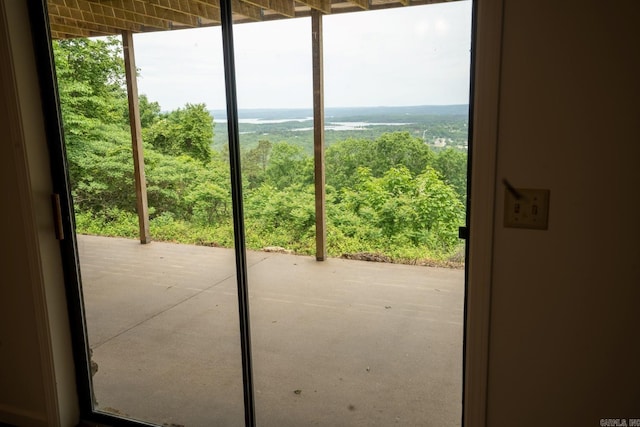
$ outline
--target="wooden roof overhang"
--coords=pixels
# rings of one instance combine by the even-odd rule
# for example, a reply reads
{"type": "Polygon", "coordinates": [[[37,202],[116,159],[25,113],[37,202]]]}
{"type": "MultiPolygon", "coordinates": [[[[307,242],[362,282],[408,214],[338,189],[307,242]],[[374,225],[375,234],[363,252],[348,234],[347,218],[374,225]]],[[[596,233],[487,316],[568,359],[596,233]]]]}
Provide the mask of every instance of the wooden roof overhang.
{"type": "MultiPolygon", "coordinates": [[[[219,26],[221,21],[219,0],[47,0],[52,38],[57,39],[119,35],[124,31],[136,33],[219,26]]],[[[313,9],[326,15],[330,14],[411,6],[445,2],[451,0],[231,0],[234,23],[256,22],[310,16],[313,9]]]]}

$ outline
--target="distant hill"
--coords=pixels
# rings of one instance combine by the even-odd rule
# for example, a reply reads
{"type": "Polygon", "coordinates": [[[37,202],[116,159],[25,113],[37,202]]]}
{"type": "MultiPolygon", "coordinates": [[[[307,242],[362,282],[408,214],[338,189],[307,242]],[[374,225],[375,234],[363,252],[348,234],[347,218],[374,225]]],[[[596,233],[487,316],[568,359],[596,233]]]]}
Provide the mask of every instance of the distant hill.
{"type": "MultiPolygon", "coordinates": [[[[432,115],[467,115],[469,106],[466,104],[459,104],[457,105],[434,105],[412,106],[401,106],[355,107],[325,108],[325,120],[338,118],[343,119],[355,119],[359,121],[365,121],[362,119],[379,118],[385,118],[385,121],[391,121],[390,117],[405,117],[432,115]]],[[[238,113],[239,119],[261,119],[268,120],[301,119],[307,118],[313,116],[313,110],[310,108],[306,109],[239,109],[238,113]]],[[[209,110],[216,121],[226,121],[227,117],[227,110],[209,110]]]]}
{"type": "MultiPolygon", "coordinates": [[[[372,140],[387,132],[405,131],[435,147],[451,146],[466,147],[468,136],[468,105],[427,105],[421,106],[325,108],[325,142],[327,146],[348,138],[363,138],[372,140]]],[[[307,153],[313,153],[313,109],[242,109],[238,111],[239,119],[240,145],[246,149],[254,147],[261,140],[268,140],[273,143],[284,142],[302,146],[307,153]]],[[[224,149],[228,142],[226,121],[227,117],[226,110],[210,110],[216,124],[214,132],[214,149],[224,149]]]]}

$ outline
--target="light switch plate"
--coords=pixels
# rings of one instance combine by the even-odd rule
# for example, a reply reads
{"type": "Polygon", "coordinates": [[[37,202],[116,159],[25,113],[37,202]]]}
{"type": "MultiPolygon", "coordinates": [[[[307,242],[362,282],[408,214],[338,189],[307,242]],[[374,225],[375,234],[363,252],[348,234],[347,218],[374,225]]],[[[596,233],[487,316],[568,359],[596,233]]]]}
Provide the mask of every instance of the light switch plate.
{"type": "Polygon", "coordinates": [[[549,203],[550,195],[550,191],[546,189],[513,189],[505,188],[505,194],[504,217],[504,226],[511,228],[521,228],[545,230],[548,229],[549,203]]]}

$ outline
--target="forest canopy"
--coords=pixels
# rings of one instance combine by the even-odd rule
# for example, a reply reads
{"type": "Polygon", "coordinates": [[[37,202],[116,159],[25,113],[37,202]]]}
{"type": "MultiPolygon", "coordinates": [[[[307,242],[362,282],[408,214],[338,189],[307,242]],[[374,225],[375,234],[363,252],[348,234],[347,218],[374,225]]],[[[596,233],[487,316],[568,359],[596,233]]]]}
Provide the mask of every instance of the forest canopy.
{"type": "MultiPolygon", "coordinates": [[[[374,138],[345,138],[326,147],[326,160],[328,251],[331,256],[362,253],[379,254],[398,262],[410,262],[460,260],[461,244],[457,236],[457,228],[464,224],[466,196],[466,152],[457,148],[435,149],[411,133],[399,131],[380,134],[374,138]]],[[[137,224],[132,155],[121,43],[117,38],[60,40],[53,43],[77,233],[130,237],[137,237],[137,224]]],[[[201,102],[164,113],[158,103],[140,94],[140,108],[152,239],[226,247],[233,246],[228,148],[214,148],[215,119],[201,102]]],[[[252,249],[279,246],[300,254],[312,254],[315,250],[315,227],[313,159],[295,140],[270,140],[266,138],[241,149],[247,248],[252,249]]]]}

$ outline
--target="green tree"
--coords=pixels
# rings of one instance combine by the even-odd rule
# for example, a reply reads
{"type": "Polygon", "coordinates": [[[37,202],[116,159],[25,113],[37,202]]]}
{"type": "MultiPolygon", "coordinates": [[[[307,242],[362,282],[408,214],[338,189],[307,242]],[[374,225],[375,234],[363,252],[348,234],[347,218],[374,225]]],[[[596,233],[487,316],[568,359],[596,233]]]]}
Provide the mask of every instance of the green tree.
{"type": "Polygon", "coordinates": [[[265,184],[247,194],[245,204],[245,217],[248,233],[248,242],[256,247],[273,246],[271,245],[281,246],[302,252],[310,252],[313,246],[315,233],[315,211],[313,186],[297,184],[281,189],[276,188],[268,184],[265,184]]]}
{"type": "Polygon", "coordinates": [[[360,168],[357,172],[357,183],[354,189],[343,190],[344,194],[342,205],[343,209],[352,211],[366,223],[376,228],[381,239],[377,244],[387,250],[400,247],[423,247],[432,249],[435,253],[444,254],[453,249],[458,242],[457,228],[462,222],[463,206],[452,188],[443,182],[437,171],[427,166],[424,171],[415,178],[405,166],[390,169],[381,177],[374,177],[368,168],[360,168]]]}
{"type": "Polygon", "coordinates": [[[305,155],[303,148],[292,144],[282,142],[273,144],[270,155],[268,165],[266,169],[266,182],[276,188],[281,189],[298,184],[308,184],[313,182],[312,160],[309,156],[305,155]]]}
{"type": "Polygon", "coordinates": [[[463,204],[466,200],[467,170],[467,153],[454,148],[448,148],[439,152],[434,162],[434,167],[441,175],[445,183],[446,183],[453,187],[463,204]]]}
{"type": "Polygon", "coordinates": [[[60,40],[53,43],[54,55],[63,115],[64,124],[69,126],[73,129],[85,123],[84,129],[93,123],[86,123],[86,119],[98,119],[102,123],[112,124],[117,123],[122,124],[126,113],[126,97],[124,65],[120,40],[113,37],[103,39],[96,40],[80,38],[76,39],[60,40]]]}
{"type": "Polygon", "coordinates": [[[185,202],[190,206],[191,212],[191,221],[203,225],[215,225],[221,223],[225,224],[230,222],[231,218],[231,195],[229,173],[229,164],[223,160],[219,152],[213,152],[212,160],[205,166],[201,166],[196,180],[192,183],[188,192],[185,196],[185,202]]]}
{"type": "Polygon", "coordinates": [[[212,153],[211,146],[213,142],[213,129],[214,125],[213,118],[207,110],[205,104],[186,104],[184,108],[180,108],[162,116],[151,126],[145,135],[153,147],[163,153],[175,156],[185,154],[206,164],[211,160],[212,153]]]}
{"type": "Polygon", "coordinates": [[[413,137],[407,132],[395,132],[391,133],[385,133],[375,140],[373,161],[370,167],[374,176],[383,176],[390,168],[406,167],[411,173],[414,176],[422,172],[426,166],[430,165],[433,161],[434,155],[429,146],[420,139],[413,137]]]}
{"type": "Polygon", "coordinates": [[[247,182],[249,188],[255,188],[264,182],[267,168],[269,161],[272,146],[271,142],[264,140],[259,140],[257,146],[243,152],[242,163],[242,169],[244,178],[247,182]]]}
{"type": "Polygon", "coordinates": [[[384,133],[374,141],[363,139],[349,139],[335,144],[329,147],[326,152],[327,183],[339,189],[346,187],[353,187],[357,180],[357,169],[361,167],[368,167],[373,177],[381,177],[390,169],[396,167],[406,167],[413,176],[419,174],[425,167],[433,162],[434,155],[430,148],[421,140],[412,136],[407,132],[384,133]]]}
{"type": "Polygon", "coordinates": [[[326,180],[327,184],[339,189],[346,187],[351,188],[356,182],[356,172],[359,167],[370,167],[373,161],[374,151],[372,141],[364,139],[355,139],[351,138],[331,145],[325,152],[326,176],[326,180]]]}
{"type": "MultiPolygon", "coordinates": [[[[139,106],[141,126],[143,130],[149,128],[159,120],[161,116],[161,108],[158,102],[151,102],[145,94],[139,94],[139,106]]],[[[129,118],[127,115],[126,119],[128,123],[129,118]]]]}
{"type": "Polygon", "coordinates": [[[76,210],[90,210],[96,212],[112,208],[116,208],[135,213],[135,195],[133,175],[133,164],[131,146],[128,133],[124,130],[113,125],[103,126],[94,130],[93,134],[94,138],[85,138],[82,143],[68,147],[67,153],[74,203],[76,210]]]}

